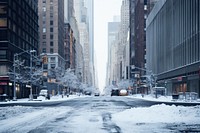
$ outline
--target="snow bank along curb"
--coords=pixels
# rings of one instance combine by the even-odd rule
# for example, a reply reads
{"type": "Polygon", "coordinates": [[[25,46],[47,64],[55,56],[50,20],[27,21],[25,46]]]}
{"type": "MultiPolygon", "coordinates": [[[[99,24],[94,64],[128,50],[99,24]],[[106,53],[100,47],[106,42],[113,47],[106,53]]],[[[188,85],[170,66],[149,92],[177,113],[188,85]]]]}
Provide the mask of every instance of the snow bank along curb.
{"type": "Polygon", "coordinates": [[[200,105],[200,99],[196,100],[189,101],[183,100],[172,100],[172,98],[168,96],[169,97],[164,97],[164,96],[157,98],[155,98],[151,96],[147,95],[143,97],[140,95],[140,96],[138,95],[136,96],[129,96],[127,97],[137,99],[149,102],[152,102],[160,104],[165,103],[163,104],[170,105],[178,105],[189,106],[193,106],[200,105]]]}

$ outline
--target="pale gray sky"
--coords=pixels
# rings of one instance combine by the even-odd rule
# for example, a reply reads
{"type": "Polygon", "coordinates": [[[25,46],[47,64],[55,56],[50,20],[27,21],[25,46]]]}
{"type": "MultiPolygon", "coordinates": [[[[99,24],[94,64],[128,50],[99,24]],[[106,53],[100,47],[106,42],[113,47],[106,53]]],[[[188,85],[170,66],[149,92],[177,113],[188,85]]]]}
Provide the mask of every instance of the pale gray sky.
{"type": "Polygon", "coordinates": [[[105,87],[106,73],[107,54],[108,43],[107,42],[107,26],[108,22],[112,22],[113,21],[113,17],[117,15],[120,15],[120,12],[122,0],[94,0],[94,47],[96,55],[97,64],[98,78],[99,87],[101,90],[105,87]]]}

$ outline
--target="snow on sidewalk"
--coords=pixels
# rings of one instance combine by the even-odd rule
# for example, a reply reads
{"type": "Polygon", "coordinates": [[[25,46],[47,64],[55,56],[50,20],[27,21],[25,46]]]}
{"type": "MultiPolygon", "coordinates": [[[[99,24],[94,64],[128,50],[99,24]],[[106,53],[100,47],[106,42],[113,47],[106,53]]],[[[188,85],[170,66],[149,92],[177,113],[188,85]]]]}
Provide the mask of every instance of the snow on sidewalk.
{"type": "Polygon", "coordinates": [[[126,96],[130,98],[134,98],[141,99],[149,101],[162,102],[172,102],[187,103],[200,103],[200,99],[194,100],[188,100],[190,101],[184,100],[174,100],[173,101],[172,96],[161,96],[157,98],[156,98],[151,95],[146,95],[142,96],[141,94],[136,94],[138,95],[126,96]]]}
{"type": "Polygon", "coordinates": [[[78,98],[82,98],[87,96],[81,96],[73,95],[69,95],[69,97],[65,96],[64,95],[63,99],[61,95],[57,96],[52,96],[50,99],[50,100],[45,99],[45,97],[41,96],[36,99],[33,99],[31,102],[28,98],[18,99],[16,100],[18,101],[12,101],[12,100],[5,102],[0,102],[0,104],[4,104],[15,103],[38,103],[45,102],[60,101],[64,101],[73,99],[78,98]]]}

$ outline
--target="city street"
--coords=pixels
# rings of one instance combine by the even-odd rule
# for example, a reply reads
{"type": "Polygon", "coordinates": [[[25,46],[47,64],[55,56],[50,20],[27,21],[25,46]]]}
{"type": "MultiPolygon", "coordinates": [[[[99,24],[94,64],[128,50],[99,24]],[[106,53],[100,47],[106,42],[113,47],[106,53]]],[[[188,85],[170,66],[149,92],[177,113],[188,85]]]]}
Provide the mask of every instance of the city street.
{"type": "Polygon", "coordinates": [[[32,105],[34,106],[20,106],[22,105],[17,106],[1,107],[0,110],[0,126],[1,124],[0,132],[3,133],[40,133],[38,132],[47,133],[92,133],[94,132],[99,133],[116,133],[139,132],[185,132],[200,132],[200,124],[199,120],[200,116],[200,106],[189,107],[177,106],[172,105],[172,106],[162,104],[152,105],[157,103],[151,102],[145,102],[141,100],[125,97],[115,97],[105,96],[96,97],[90,96],[92,97],[81,97],[52,104],[46,105],[48,104],[37,104],[38,106],[32,105]]]}

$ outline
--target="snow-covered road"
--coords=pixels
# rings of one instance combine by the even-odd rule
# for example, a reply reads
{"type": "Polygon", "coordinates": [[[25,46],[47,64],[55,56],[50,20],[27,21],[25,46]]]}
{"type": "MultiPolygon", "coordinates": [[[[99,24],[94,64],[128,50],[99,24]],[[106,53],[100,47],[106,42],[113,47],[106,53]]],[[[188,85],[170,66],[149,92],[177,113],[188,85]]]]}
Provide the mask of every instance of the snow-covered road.
{"type": "Polygon", "coordinates": [[[125,97],[84,97],[86,98],[81,98],[64,101],[63,103],[56,106],[46,107],[26,107],[22,106],[6,107],[0,107],[0,132],[3,133],[95,133],[109,133],[152,132],[156,133],[165,132],[174,132],[193,131],[200,132],[200,106],[189,107],[177,106],[170,106],[162,104],[160,105],[155,105],[148,107],[141,107],[130,105],[130,103],[139,104],[138,101],[132,101],[136,99],[133,99],[125,97]]]}

